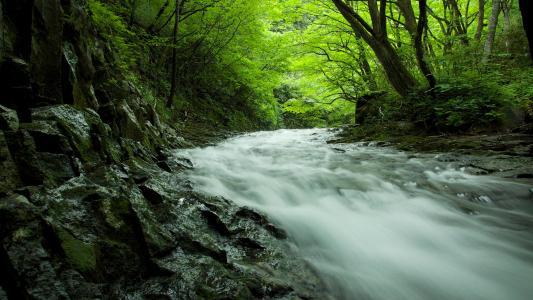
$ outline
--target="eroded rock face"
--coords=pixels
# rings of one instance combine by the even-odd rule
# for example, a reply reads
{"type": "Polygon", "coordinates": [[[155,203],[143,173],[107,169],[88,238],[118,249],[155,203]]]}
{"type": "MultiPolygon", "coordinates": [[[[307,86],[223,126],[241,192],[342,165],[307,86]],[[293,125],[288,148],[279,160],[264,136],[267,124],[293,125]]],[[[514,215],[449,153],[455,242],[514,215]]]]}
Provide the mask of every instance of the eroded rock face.
{"type": "Polygon", "coordinates": [[[284,231],[271,224],[262,214],[240,207],[225,199],[208,197],[192,192],[192,186],[179,172],[193,167],[190,162],[171,155],[171,148],[188,144],[171,125],[162,123],[153,108],[147,105],[136,88],[112,69],[113,61],[106,61],[86,12],[84,0],[0,0],[0,154],[0,299],[200,299],[204,298],[229,299],[324,299],[322,284],[312,270],[292,252],[284,231]],[[105,84],[111,76],[116,85],[105,84]],[[95,65],[101,66],[97,77],[95,65]]]}
{"type": "Polygon", "coordinates": [[[0,174],[0,193],[6,193],[13,190],[17,187],[21,185],[21,180],[19,174],[17,170],[17,166],[14,161],[9,150],[4,132],[0,131],[0,167],[2,171],[0,174]]]}
{"type": "MultiPolygon", "coordinates": [[[[36,186],[21,187],[0,199],[0,241],[3,270],[10,270],[0,283],[7,288],[7,295],[42,299],[59,298],[99,297],[120,298],[164,297],[174,299],[226,298],[231,299],[281,298],[300,299],[323,298],[320,281],[309,267],[291,252],[285,233],[255,211],[237,206],[226,199],[203,196],[193,192],[190,183],[177,172],[168,172],[158,167],[155,161],[145,161],[134,157],[120,164],[102,165],[77,175],[66,176],[60,184],[59,178],[36,186]]],[[[169,165],[177,166],[184,163],[177,159],[169,165]]]]}
{"type": "Polygon", "coordinates": [[[96,113],[62,105],[45,107],[34,110],[31,123],[21,123],[17,131],[2,131],[0,138],[0,154],[6,158],[3,162],[11,172],[5,173],[0,193],[0,256],[3,270],[9,270],[0,280],[8,297],[44,299],[59,298],[99,297],[120,298],[165,297],[171,299],[225,298],[230,299],[322,298],[322,284],[310,268],[292,253],[284,232],[255,211],[237,206],[227,199],[208,197],[192,192],[192,186],[179,172],[193,167],[189,161],[163,153],[153,153],[140,142],[114,137],[96,113]]]}
{"type": "Polygon", "coordinates": [[[19,126],[19,120],[17,115],[15,111],[8,108],[0,105],[0,130],[14,131],[18,130],[19,126]]]}
{"type": "Polygon", "coordinates": [[[32,77],[36,85],[37,102],[42,101],[46,104],[62,103],[61,70],[63,31],[63,14],[60,0],[34,0],[32,14],[32,32],[40,33],[31,35],[32,40],[31,45],[31,54],[30,56],[32,77]]]}

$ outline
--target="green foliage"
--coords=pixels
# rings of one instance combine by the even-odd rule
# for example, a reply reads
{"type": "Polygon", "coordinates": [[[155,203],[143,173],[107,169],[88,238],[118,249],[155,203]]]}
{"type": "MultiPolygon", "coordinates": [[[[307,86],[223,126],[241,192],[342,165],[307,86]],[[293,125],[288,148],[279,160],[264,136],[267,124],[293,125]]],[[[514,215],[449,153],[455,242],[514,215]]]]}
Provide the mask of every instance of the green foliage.
{"type": "Polygon", "coordinates": [[[94,270],[96,266],[96,252],[94,246],[86,243],[75,238],[69,233],[63,229],[58,229],[58,237],[61,243],[61,246],[67,258],[68,262],[74,266],[77,270],[84,272],[88,272],[94,270]]]}
{"type": "Polygon", "coordinates": [[[437,87],[436,94],[438,94],[437,101],[432,107],[435,112],[436,120],[435,125],[440,129],[445,129],[454,131],[472,129],[473,125],[479,128],[489,125],[494,125],[500,123],[503,116],[502,111],[503,104],[500,96],[497,91],[493,90],[486,86],[481,86],[484,90],[480,93],[479,86],[475,88],[469,84],[457,84],[452,86],[448,84],[442,84],[437,87]]]}
{"type": "Polygon", "coordinates": [[[99,1],[95,0],[89,0],[88,4],[92,20],[95,25],[98,32],[110,45],[111,51],[108,53],[114,55],[116,65],[123,71],[129,70],[131,66],[135,64],[136,60],[136,50],[132,43],[128,40],[133,37],[133,33],[128,29],[123,19],[114,12],[111,8],[99,1]]]}
{"type": "MultiPolygon", "coordinates": [[[[464,34],[450,27],[451,12],[439,1],[427,1],[431,9],[425,45],[427,59],[439,82],[435,90],[426,93],[425,80],[419,70],[410,34],[404,27],[404,19],[394,2],[388,3],[388,34],[392,45],[399,55],[402,62],[421,84],[412,97],[400,98],[387,83],[388,79],[370,47],[354,35],[353,31],[330,1],[284,0],[189,0],[184,3],[177,44],[172,43],[174,1],[159,0],[143,1],[89,0],[89,9],[99,33],[108,44],[108,55],[140,90],[143,96],[165,120],[176,122],[197,122],[239,130],[263,128],[332,126],[354,122],[355,102],[362,96],[378,91],[389,91],[388,95],[380,97],[358,110],[357,122],[381,123],[407,120],[430,130],[462,131],[500,124],[507,108],[518,108],[532,112],[533,79],[525,52],[525,40],[516,4],[511,12],[510,27],[503,31],[503,21],[499,25],[494,53],[489,64],[480,64],[484,39],[479,42],[474,39],[477,2],[458,0],[458,4],[470,27],[464,34]],[[168,110],[164,104],[169,88],[171,51],[177,49],[178,73],[178,88],[173,110],[168,110]]],[[[365,1],[350,1],[352,5],[365,21],[372,23],[365,1]]],[[[486,6],[486,16],[490,15],[490,7],[486,6]]]]}

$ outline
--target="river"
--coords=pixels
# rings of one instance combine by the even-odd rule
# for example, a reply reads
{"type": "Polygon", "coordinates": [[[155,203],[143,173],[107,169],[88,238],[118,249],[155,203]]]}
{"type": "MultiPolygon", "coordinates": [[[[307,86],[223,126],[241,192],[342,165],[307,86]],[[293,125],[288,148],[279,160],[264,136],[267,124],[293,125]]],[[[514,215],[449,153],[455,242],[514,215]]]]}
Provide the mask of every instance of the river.
{"type": "Polygon", "coordinates": [[[240,205],[252,207],[266,214],[288,233],[299,252],[320,274],[335,299],[406,299],[533,300],[533,186],[526,182],[487,176],[475,176],[434,154],[407,153],[386,147],[377,147],[361,144],[329,145],[325,142],[332,137],[332,133],[322,129],[284,130],[252,133],[232,138],[215,146],[186,150],[184,154],[196,165],[189,173],[198,190],[209,194],[224,196],[240,205]]]}

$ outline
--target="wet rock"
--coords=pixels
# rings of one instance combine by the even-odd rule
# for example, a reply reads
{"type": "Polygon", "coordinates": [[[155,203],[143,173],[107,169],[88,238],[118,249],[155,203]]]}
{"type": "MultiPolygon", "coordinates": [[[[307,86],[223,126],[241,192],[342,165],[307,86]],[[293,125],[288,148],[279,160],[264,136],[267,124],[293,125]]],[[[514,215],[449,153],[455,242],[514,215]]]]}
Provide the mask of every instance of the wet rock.
{"type": "Polygon", "coordinates": [[[62,182],[66,180],[74,177],[78,175],[74,169],[71,163],[70,157],[66,155],[61,154],[47,153],[37,153],[38,165],[40,172],[46,176],[46,180],[49,180],[55,182],[62,182]]]}
{"type": "Polygon", "coordinates": [[[280,228],[279,228],[268,221],[265,216],[249,208],[240,208],[235,215],[240,218],[250,219],[264,227],[267,230],[274,236],[279,239],[283,239],[287,238],[286,232],[280,228]]]}
{"type": "Polygon", "coordinates": [[[15,189],[21,185],[21,180],[17,170],[17,167],[12,157],[7,144],[4,133],[0,130],[0,167],[2,171],[0,174],[0,193],[6,193],[10,191],[15,189]]]}
{"type": "Polygon", "coordinates": [[[527,157],[513,156],[500,155],[496,156],[476,156],[472,161],[470,165],[472,167],[483,170],[492,175],[511,178],[532,178],[527,176],[529,174],[533,174],[533,168],[531,159],[527,157]]]}
{"type": "Polygon", "coordinates": [[[3,5],[1,1],[0,2],[0,36],[4,37],[3,38],[3,42],[0,45],[0,63],[1,63],[6,53],[8,53],[12,51],[13,46],[11,41],[11,37],[9,37],[9,29],[4,18],[3,11],[3,5]]]}
{"type": "Polygon", "coordinates": [[[104,298],[103,285],[89,282],[78,272],[74,270],[66,270],[61,273],[59,278],[64,284],[67,291],[69,295],[72,299],[100,299],[104,298]]]}
{"type": "Polygon", "coordinates": [[[150,203],[155,205],[160,204],[164,201],[162,195],[155,189],[149,186],[143,184],[143,185],[138,186],[142,194],[150,203]]]}
{"type": "MultiPolygon", "coordinates": [[[[73,167],[70,157],[68,155],[39,151],[46,150],[52,150],[61,148],[61,144],[49,144],[44,141],[40,140],[41,149],[37,146],[29,131],[25,130],[6,133],[9,140],[9,152],[14,153],[13,158],[22,182],[29,185],[39,185],[45,182],[58,183],[62,182],[77,175],[77,171],[73,167]]],[[[68,145],[65,141],[62,145],[66,150],[53,152],[68,152],[68,145]]]]}
{"type": "Polygon", "coordinates": [[[7,295],[2,287],[0,285],[0,300],[8,300],[7,295]]]}
{"type": "Polygon", "coordinates": [[[100,160],[99,149],[93,142],[98,139],[93,138],[95,130],[102,134],[102,137],[105,137],[105,130],[97,114],[88,110],[81,111],[67,105],[60,105],[56,106],[49,106],[33,110],[33,119],[37,121],[55,122],[68,138],[71,145],[75,150],[78,157],[80,157],[84,163],[90,163],[94,164],[100,160]]]}
{"type": "MultiPolygon", "coordinates": [[[[72,104],[77,107],[86,107],[94,109],[98,109],[99,105],[92,83],[93,76],[95,71],[90,57],[86,57],[87,50],[84,55],[81,49],[78,49],[71,43],[67,41],[63,45],[62,70],[63,98],[63,102],[67,104],[72,104]],[[79,55],[83,56],[81,59],[79,55]]],[[[67,34],[72,35],[77,35],[81,34],[77,30],[71,26],[67,26],[67,34]]]]}
{"type": "Polygon", "coordinates": [[[148,201],[144,198],[139,190],[133,190],[130,196],[130,201],[132,209],[135,215],[135,220],[141,230],[143,239],[146,243],[150,255],[156,255],[170,250],[175,247],[177,241],[176,241],[168,227],[157,217],[156,213],[152,210],[148,201]]]}
{"type": "Polygon", "coordinates": [[[490,170],[486,170],[475,167],[467,166],[469,167],[465,167],[465,169],[464,169],[466,173],[474,175],[488,175],[492,172],[490,170]]]}
{"type": "Polygon", "coordinates": [[[20,178],[25,185],[39,185],[43,183],[46,177],[46,175],[41,171],[38,158],[35,143],[27,131],[18,131],[16,132],[5,132],[5,136],[9,150],[17,167],[20,178]]]}
{"type": "Polygon", "coordinates": [[[58,127],[46,122],[39,121],[31,123],[26,123],[22,124],[21,129],[23,129],[29,133],[33,139],[36,146],[36,150],[39,152],[46,152],[60,154],[72,154],[73,152],[68,140],[60,131],[58,127]]]}
{"type": "Polygon", "coordinates": [[[272,224],[262,215],[249,209],[239,208],[226,199],[205,196],[191,192],[180,174],[162,172],[159,168],[138,162],[139,166],[148,166],[144,170],[149,179],[138,188],[126,171],[113,167],[102,167],[68,180],[56,188],[42,188],[24,192],[31,197],[30,201],[22,195],[10,200],[1,199],[0,210],[2,236],[10,237],[7,261],[14,261],[13,270],[24,277],[22,290],[38,298],[48,298],[85,295],[89,298],[101,297],[105,291],[117,296],[126,295],[133,297],[168,297],[172,299],[188,294],[192,300],[204,297],[219,298],[321,299],[321,283],[305,263],[292,254],[289,246],[272,224]],[[22,244],[12,243],[12,236],[25,237],[22,244]],[[157,195],[157,205],[151,196],[146,193],[148,189],[157,195]],[[16,253],[33,257],[22,262],[16,253]],[[43,267],[36,272],[29,269],[38,265],[43,267]],[[42,282],[46,282],[47,287],[41,287],[42,282]],[[139,273],[145,279],[139,281],[139,273]],[[34,280],[31,285],[25,280],[34,280]],[[95,284],[94,279],[102,284],[95,284]]]}
{"type": "Polygon", "coordinates": [[[88,243],[81,240],[77,239],[70,234],[66,231],[62,229],[58,229],[56,233],[61,245],[62,249],[66,256],[67,261],[77,270],[82,272],[86,272],[95,271],[97,263],[96,256],[96,248],[94,244],[88,243]]]}
{"type": "Polygon", "coordinates": [[[68,295],[61,283],[56,280],[58,276],[53,265],[50,262],[51,258],[42,246],[43,241],[38,233],[38,228],[36,224],[32,224],[18,230],[11,235],[4,238],[3,245],[7,259],[11,262],[14,273],[12,276],[21,278],[21,283],[24,289],[31,298],[36,299],[49,299],[60,298],[67,299],[68,295]]]}
{"type": "Polygon", "coordinates": [[[18,130],[19,124],[18,115],[17,117],[16,111],[9,109],[8,108],[1,105],[0,106],[0,130],[3,130],[14,131],[18,130]]]}
{"type": "Polygon", "coordinates": [[[118,120],[116,120],[118,127],[122,136],[135,140],[139,141],[143,141],[145,137],[142,127],[139,122],[135,114],[129,105],[125,102],[117,107],[117,114],[118,120]]]}
{"type": "Polygon", "coordinates": [[[56,270],[51,262],[51,258],[47,251],[43,246],[46,243],[43,237],[42,229],[38,209],[29,202],[25,197],[18,195],[13,195],[0,200],[0,224],[2,229],[0,233],[1,241],[0,254],[2,261],[7,262],[7,267],[1,272],[9,272],[8,276],[10,277],[14,284],[13,288],[17,295],[26,295],[35,299],[68,298],[68,295],[61,283],[57,281],[57,275],[56,270]]]}
{"type": "Polygon", "coordinates": [[[156,163],[158,167],[165,171],[170,172],[174,171],[172,169],[166,161],[159,161],[156,163]]]}
{"type": "Polygon", "coordinates": [[[533,179],[533,173],[520,173],[516,175],[515,178],[524,179],[533,179]]]}
{"type": "Polygon", "coordinates": [[[181,156],[174,151],[175,152],[165,154],[162,158],[162,160],[168,169],[168,172],[180,172],[194,168],[193,162],[186,158],[181,156]]]}
{"type": "Polygon", "coordinates": [[[209,210],[203,210],[202,213],[203,217],[207,220],[208,225],[212,228],[217,232],[223,236],[229,236],[232,234],[231,233],[227,226],[220,218],[217,214],[209,210]]]}
{"type": "Polygon", "coordinates": [[[142,289],[143,296],[154,295],[173,295],[188,295],[190,299],[205,298],[216,298],[223,297],[229,299],[250,299],[254,297],[246,286],[244,281],[242,282],[232,279],[233,272],[229,270],[221,263],[209,257],[197,254],[191,254],[187,253],[181,249],[178,249],[166,257],[157,260],[158,266],[169,271],[174,274],[168,281],[173,283],[169,285],[159,282],[147,282],[142,289]],[[166,286],[170,286],[170,291],[163,288],[166,286]]]}

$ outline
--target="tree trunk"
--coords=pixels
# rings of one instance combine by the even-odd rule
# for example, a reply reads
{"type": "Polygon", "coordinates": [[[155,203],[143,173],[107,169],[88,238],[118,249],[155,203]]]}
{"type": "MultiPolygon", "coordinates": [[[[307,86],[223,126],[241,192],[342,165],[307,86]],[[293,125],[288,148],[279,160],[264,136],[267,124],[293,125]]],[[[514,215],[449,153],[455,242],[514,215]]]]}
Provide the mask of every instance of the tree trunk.
{"type": "Polygon", "coordinates": [[[511,45],[510,39],[511,21],[510,17],[510,13],[512,2],[510,1],[502,0],[501,3],[501,11],[503,12],[504,20],[504,36],[506,49],[509,54],[510,51],[510,43],[511,45]]]}
{"type": "Polygon", "coordinates": [[[425,58],[425,53],[423,39],[424,32],[427,26],[427,0],[419,0],[419,19],[417,23],[413,8],[411,4],[411,0],[398,0],[397,4],[405,20],[405,26],[411,37],[412,38],[416,57],[419,69],[428,82],[430,88],[434,88],[436,84],[436,80],[430,67],[425,58]]]}
{"type": "Polygon", "coordinates": [[[160,8],[156,16],[151,24],[148,28],[147,31],[151,33],[155,33],[154,30],[155,27],[158,21],[164,13],[170,4],[170,0],[166,0],[165,2],[160,8]]]}
{"type": "Polygon", "coordinates": [[[419,19],[417,27],[417,31],[414,40],[417,61],[420,69],[428,82],[431,89],[435,88],[436,84],[436,79],[434,75],[425,58],[423,39],[424,30],[427,25],[427,19],[426,0],[419,0],[419,19]]]}
{"type": "Polygon", "coordinates": [[[519,3],[523,21],[523,25],[526,33],[529,44],[530,57],[533,59],[533,21],[532,17],[533,13],[533,1],[529,0],[519,0],[519,3]]]}
{"type": "Polygon", "coordinates": [[[360,36],[356,34],[355,34],[357,46],[359,54],[359,65],[363,75],[364,75],[364,79],[366,83],[367,83],[370,90],[373,91],[377,90],[377,85],[372,73],[372,70],[367,57],[366,50],[364,46],[363,42],[360,36]]]}
{"type": "Polygon", "coordinates": [[[464,45],[468,45],[469,41],[468,40],[466,23],[468,20],[465,21],[461,12],[459,8],[458,4],[456,0],[448,0],[448,4],[450,5],[451,9],[451,16],[452,18],[451,23],[454,29],[456,34],[459,38],[462,44],[464,45]]]}
{"type": "Polygon", "coordinates": [[[176,46],[177,41],[177,37],[179,30],[179,26],[181,11],[181,0],[176,0],[175,17],[175,22],[173,30],[172,48],[171,79],[171,86],[169,95],[167,101],[166,106],[170,109],[172,106],[177,87],[177,44],[176,46]]]}
{"type": "Polygon", "coordinates": [[[357,125],[357,107],[358,109],[357,105],[357,101],[355,101],[354,104],[354,125],[357,125]]]}
{"type": "Polygon", "coordinates": [[[475,37],[475,39],[480,42],[482,34],[484,26],[485,18],[485,1],[487,0],[479,0],[479,6],[477,27],[475,37]]]}
{"type": "Polygon", "coordinates": [[[404,65],[395,50],[389,42],[385,40],[386,41],[372,41],[368,44],[373,50],[384,69],[389,82],[398,94],[404,97],[408,96],[410,92],[416,88],[417,82],[404,65]]]}
{"type": "Polygon", "coordinates": [[[492,53],[496,32],[498,22],[498,18],[501,10],[501,4],[500,0],[493,0],[491,16],[489,20],[487,38],[485,42],[484,49],[484,53],[482,61],[483,63],[487,63],[492,53]]]}
{"type": "Polygon", "coordinates": [[[355,12],[351,6],[342,0],[331,0],[339,11],[350,25],[355,33],[359,35],[371,48],[385,71],[388,81],[398,94],[404,97],[408,96],[410,92],[416,88],[417,82],[404,65],[396,51],[389,42],[387,35],[385,10],[387,1],[383,0],[379,1],[380,5],[378,10],[377,0],[368,1],[369,9],[373,26],[371,26],[359,15],[355,12]]]}

